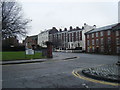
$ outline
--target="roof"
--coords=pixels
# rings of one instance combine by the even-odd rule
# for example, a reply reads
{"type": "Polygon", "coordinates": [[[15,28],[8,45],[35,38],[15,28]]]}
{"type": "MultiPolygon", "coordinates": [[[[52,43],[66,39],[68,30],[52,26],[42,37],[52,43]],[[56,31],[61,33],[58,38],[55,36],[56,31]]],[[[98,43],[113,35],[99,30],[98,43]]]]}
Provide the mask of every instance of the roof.
{"type": "Polygon", "coordinates": [[[43,31],[39,34],[41,34],[47,32],[51,31],[49,30],[51,29],[43,31]]]}
{"type": "Polygon", "coordinates": [[[37,39],[38,37],[37,36],[39,35],[35,35],[31,36],[27,36],[26,39],[28,38],[37,39]]]}
{"type": "Polygon", "coordinates": [[[113,30],[120,30],[120,23],[117,24],[117,25],[113,27],[113,30]]]}
{"type": "Polygon", "coordinates": [[[119,24],[117,23],[118,24],[114,24],[102,27],[93,29],[90,31],[85,33],[91,33],[101,31],[107,30],[111,29],[117,25],[119,24]]]}
{"type": "Polygon", "coordinates": [[[33,36],[28,36],[31,37],[37,37],[39,35],[35,35],[33,36]]]}
{"type": "Polygon", "coordinates": [[[50,34],[58,32],[58,30],[56,29],[50,29],[43,31],[39,34],[42,34],[46,32],[48,32],[50,34]]]}
{"type": "Polygon", "coordinates": [[[73,30],[68,30],[68,32],[80,31],[84,30],[82,29],[71,29],[73,30]]]}

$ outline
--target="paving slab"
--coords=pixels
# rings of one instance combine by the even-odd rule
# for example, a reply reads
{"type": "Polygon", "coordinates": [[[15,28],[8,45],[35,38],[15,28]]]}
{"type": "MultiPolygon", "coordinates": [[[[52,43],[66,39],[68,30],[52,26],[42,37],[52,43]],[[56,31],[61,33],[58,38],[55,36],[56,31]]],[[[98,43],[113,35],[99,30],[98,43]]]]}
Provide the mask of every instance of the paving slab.
{"type": "MultiPolygon", "coordinates": [[[[103,65],[101,66],[95,67],[84,69],[82,71],[83,74],[88,77],[100,80],[104,80],[107,81],[120,83],[120,66],[119,66],[115,64],[105,64],[107,65],[103,65]]],[[[79,74],[81,71],[78,71],[79,74]]]]}

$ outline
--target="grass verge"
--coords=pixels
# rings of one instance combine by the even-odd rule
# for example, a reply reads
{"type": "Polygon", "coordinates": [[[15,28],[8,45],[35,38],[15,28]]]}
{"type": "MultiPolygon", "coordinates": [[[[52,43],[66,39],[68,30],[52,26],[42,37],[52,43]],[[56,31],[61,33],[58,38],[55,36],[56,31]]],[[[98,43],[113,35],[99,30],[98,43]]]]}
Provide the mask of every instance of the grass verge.
{"type": "Polygon", "coordinates": [[[38,52],[40,53],[36,52],[35,53],[34,55],[27,55],[26,56],[25,51],[17,51],[19,52],[15,51],[17,52],[0,52],[1,55],[2,53],[2,61],[16,60],[26,60],[33,59],[37,59],[46,58],[42,56],[42,53],[38,52]]]}

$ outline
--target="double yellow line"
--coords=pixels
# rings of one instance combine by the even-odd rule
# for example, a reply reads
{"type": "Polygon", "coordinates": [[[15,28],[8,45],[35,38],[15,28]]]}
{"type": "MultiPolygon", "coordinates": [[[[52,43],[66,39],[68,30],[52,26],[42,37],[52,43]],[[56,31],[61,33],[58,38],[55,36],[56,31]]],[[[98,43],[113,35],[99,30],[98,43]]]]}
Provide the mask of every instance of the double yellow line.
{"type": "Polygon", "coordinates": [[[79,74],[78,75],[78,70],[73,70],[72,73],[73,75],[81,79],[87,80],[92,82],[99,83],[103,84],[116,86],[120,86],[120,83],[115,83],[103,81],[93,79],[85,77],[79,74]]]}

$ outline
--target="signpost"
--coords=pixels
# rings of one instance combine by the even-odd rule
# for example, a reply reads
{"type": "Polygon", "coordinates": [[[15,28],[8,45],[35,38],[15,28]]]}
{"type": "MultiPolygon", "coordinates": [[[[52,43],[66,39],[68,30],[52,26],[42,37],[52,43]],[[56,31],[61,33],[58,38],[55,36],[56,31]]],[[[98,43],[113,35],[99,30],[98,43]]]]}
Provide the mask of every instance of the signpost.
{"type": "MultiPolygon", "coordinates": [[[[32,50],[32,46],[31,43],[27,42],[29,43],[26,43],[25,52],[25,56],[28,55],[34,55],[35,53],[33,49],[32,50]]],[[[32,60],[32,57],[31,58],[32,60]]]]}
{"type": "Polygon", "coordinates": [[[34,55],[34,50],[30,49],[27,49],[26,51],[26,55],[34,55]]]}

